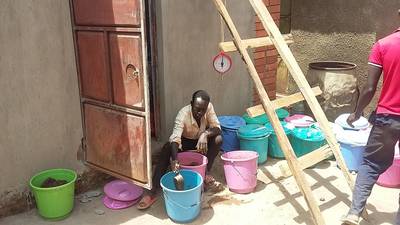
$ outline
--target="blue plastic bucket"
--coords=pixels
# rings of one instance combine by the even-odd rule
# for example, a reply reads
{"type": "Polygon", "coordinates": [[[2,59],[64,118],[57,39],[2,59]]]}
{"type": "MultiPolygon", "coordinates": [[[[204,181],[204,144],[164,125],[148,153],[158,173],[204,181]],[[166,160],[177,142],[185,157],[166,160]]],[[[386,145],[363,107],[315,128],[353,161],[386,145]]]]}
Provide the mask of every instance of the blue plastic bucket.
{"type": "Polygon", "coordinates": [[[362,162],[363,156],[364,151],[368,141],[369,136],[371,129],[359,130],[347,130],[345,129],[335,135],[340,145],[341,152],[347,166],[350,171],[355,171],[357,172],[362,162]]]}
{"type": "Polygon", "coordinates": [[[173,178],[176,174],[173,172],[168,172],[161,178],[160,183],[163,190],[163,193],[166,211],[171,220],[180,223],[188,223],[192,221],[198,217],[200,213],[201,207],[201,196],[203,179],[199,173],[193,171],[187,170],[179,170],[184,179],[184,190],[180,191],[176,190],[173,178]]]}
{"type": "Polygon", "coordinates": [[[257,152],[259,156],[258,159],[258,164],[262,164],[262,163],[266,162],[267,158],[268,150],[268,138],[270,135],[270,133],[266,127],[262,125],[254,124],[248,124],[248,125],[241,127],[238,131],[238,135],[240,142],[240,149],[243,150],[249,150],[257,152]]]}
{"type": "Polygon", "coordinates": [[[224,152],[230,152],[228,151],[238,150],[240,147],[239,140],[236,134],[238,129],[242,126],[246,125],[245,121],[242,117],[238,116],[219,116],[218,118],[220,122],[222,130],[222,134],[223,142],[221,148],[224,152]]]}
{"type": "Polygon", "coordinates": [[[365,150],[365,146],[354,146],[352,145],[339,142],[342,155],[343,155],[346,165],[347,166],[349,171],[353,171],[358,172],[358,170],[362,162],[364,150],[365,150]]]}

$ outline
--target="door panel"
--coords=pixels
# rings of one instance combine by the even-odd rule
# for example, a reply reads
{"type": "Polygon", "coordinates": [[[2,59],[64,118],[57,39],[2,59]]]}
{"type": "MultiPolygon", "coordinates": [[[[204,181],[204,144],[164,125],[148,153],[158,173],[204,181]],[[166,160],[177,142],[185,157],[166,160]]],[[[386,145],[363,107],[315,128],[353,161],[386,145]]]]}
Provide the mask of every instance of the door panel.
{"type": "Polygon", "coordinates": [[[108,102],[112,100],[110,100],[110,96],[108,84],[107,67],[106,53],[104,42],[104,34],[101,32],[92,32],[79,31],[77,34],[77,39],[79,59],[80,76],[81,84],[81,91],[83,96],[89,98],[94,98],[94,99],[108,102]]]}
{"type": "Polygon", "coordinates": [[[143,108],[144,106],[143,74],[141,44],[141,39],[139,35],[125,34],[111,33],[109,37],[110,46],[111,66],[113,85],[114,103],[122,106],[143,108]]]}
{"type": "Polygon", "coordinates": [[[146,127],[145,118],[96,106],[85,104],[84,106],[85,120],[85,128],[87,132],[86,141],[88,151],[86,157],[87,162],[106,168],[125,177],[133,177],[140,182],[147,183],[147,169],[146,146],[146,127]]]}
{"type": "Polygon", "coordinates": [[[140,0],[73,0],[73,4],[75,12],[75,21],[77,25],[92,25],[115,26],[140,26],[140,20],[141,16],[140,9],[140,0]]]}
{"type": "Polygon", "coordinates": [[[125,179],[144,187],[151,188],[151,175],[150,118],[150,105],[147,65],[147,53],[143,47],[147,45],[145,34],[144,17],[143,0],[70,0],[71,12],[74,19],[74,34],[77,63],[81,93],[81,105],[83,121],[85,162],[89,166],[119,178],[125,179]]]}

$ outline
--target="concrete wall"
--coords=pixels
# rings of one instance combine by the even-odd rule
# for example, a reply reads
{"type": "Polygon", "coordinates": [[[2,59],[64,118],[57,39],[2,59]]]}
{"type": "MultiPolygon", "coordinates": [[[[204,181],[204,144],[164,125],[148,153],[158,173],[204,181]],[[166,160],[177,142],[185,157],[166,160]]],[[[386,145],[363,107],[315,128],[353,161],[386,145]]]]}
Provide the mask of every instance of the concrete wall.
{"type": "Polygon", "coordinates": [[[0,125],[0,170],[2,174],[0,181],[0,215],[3,207],[2,203],[11,203],[6,200],[22,200],[17,197],[26,190],[29,178],[35,173],[44,169],[56,167],[64,167],[82,171],[83,167],[76,161],[76,155],[82,135],[78,85],[76,70],[68,0],[2,0],[0,4],[0,72],[0,125]]]}
{"type": "MultiPolygon", "coordinates": [[[[159,61],[158,80],[161,85],[160,88],[162,125],[161,139],[165,140],[170,135],[175,117],[180,108],[190,103],[192,93],[198,89],[203,89],[209,92],[217,114],[243,114],[246,107],[250,106],[252,95],[252,86],[246,69],[238,53],[230,53],[233,59],[233,67],[223,78],[212,68],[212,59],[219,52],[218,45],[221,39],[220,18],[212,1],[196,0],[169,0],[167,1],[158,1],[157,14],[159,61]]],[[[250,5],[247,1],[237,0],[227,1],[227,7],[243,38],[255,37],[254,26],[254,15],[250,5]]],[[[225,40],[231,40],[228,34],[225,40]]]]}
{"type": "MultiPolygon", "coordinates": [[[[360,85],[364,84],[366,80],[367,68],[367,61],[371,46],[377,39],[390,33],[400,26],[400,17],[397,12],[400,7],[400,4],[398,0],[377,1],[373,0],[361,0],[353,1],[339,0],[329,1],[307,0],[295,0],[292,5],[292,32],[295,43],[290,46],[303,71],[307,74],[309,63],[314,61],[327,60],[349,61],[358,64],[356,74],[360,85]]],[[[369,112],[376,106],[376,97],[366,111],[369,112]]],[[[292,82],[291,91],[295,89],[292,82]]]]}

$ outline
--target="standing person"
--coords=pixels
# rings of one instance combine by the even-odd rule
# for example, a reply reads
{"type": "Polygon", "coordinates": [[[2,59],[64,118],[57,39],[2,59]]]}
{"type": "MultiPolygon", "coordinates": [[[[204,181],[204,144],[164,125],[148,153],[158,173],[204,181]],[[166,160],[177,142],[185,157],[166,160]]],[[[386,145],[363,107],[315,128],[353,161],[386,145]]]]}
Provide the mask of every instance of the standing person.
{"type": "MultiPolygon", "coordinates": [[[[359,218],[366,204],[367,198],[370,196],[372,189],[378,178],[387,168],[391,166],[394,158],[394,147],[400,136],[400,27],[394,33],[376,42],[373,47],[369,58],[368,77],[367,82],[360,95],[355,112],[351,114],[347,120],[349,126],[355,121],[359,119],[364,109],[370,102],[374,95],[381,74],[383,71],[383,84],[381,93],[376,110],[376,114],[373,123],[373,125],[363,157],[363,161],[359,169],[355,185],[351,207],[347,215],[343,220],[343,225],[355,225],[359,224],[359,218]]],[[[396,225],[400,225],[400,207],[399,209],[396,221],[396,225]]]]}
{"type": "MultiPolygon", "coordinates": [[[[165,144],[161,151],[160,161],[157,165],[153,178],[153,189],[142,198],[138,205],[138,209],[148,209],[156,200],[156,194],[160,187],[160,179],[165,173],[170,163],[173,171],[179,170],[179,163],[177,160],[177,153],[181,151],[193,150],[197,149],[198,152],[204,155],[208,158],[207,173],[209,173],[212,167],[214,160],[218,154],[222,145],[221,128],[213,106],[210,101],[210,97],[206,91],[202,90],[194,91],[190,104],[182,108],[176,116],[175,123],[172,134],[169,139],[169,142],[165,144]]],[[[217,183],[211,175],[207,174],[204,182],[206,186],[211,187],[217,183]]]]}

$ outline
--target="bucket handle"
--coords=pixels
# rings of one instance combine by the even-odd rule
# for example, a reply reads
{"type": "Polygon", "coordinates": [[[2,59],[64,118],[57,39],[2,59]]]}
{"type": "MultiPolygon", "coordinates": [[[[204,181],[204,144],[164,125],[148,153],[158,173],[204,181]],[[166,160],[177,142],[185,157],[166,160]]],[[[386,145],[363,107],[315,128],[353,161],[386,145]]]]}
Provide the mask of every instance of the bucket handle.
{"type": "Polygon", "coordinates": [[[173,204],[181,208],[186,209],[190,209],[195,207],[200,204],[201,204],[203,197],[203,195],[201,195],[201,199],[200,202],[197,202],[189,206],[184,206],[177,202],[173,200],[171,199],[173,198],[168,197],[168,194],[163,190],[164,195],[163,195],[165,200],[172,203],[173,204]]]}
{"type": "MultiPolygon", "coordinates": [[[[229,161],[231,162],[234,169],[239,175],[242,179],[247,181],[249,180],[244,177],[243,176],[240,171],[236,168],[235,163],[234,161],[229,161]]],[[[258,169],[255,174],[251,174],[249,175],[253,175],[257,177],[258,171],[258,169]]]]}

